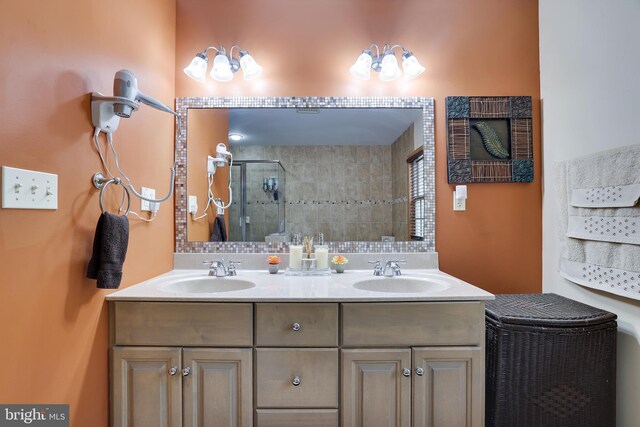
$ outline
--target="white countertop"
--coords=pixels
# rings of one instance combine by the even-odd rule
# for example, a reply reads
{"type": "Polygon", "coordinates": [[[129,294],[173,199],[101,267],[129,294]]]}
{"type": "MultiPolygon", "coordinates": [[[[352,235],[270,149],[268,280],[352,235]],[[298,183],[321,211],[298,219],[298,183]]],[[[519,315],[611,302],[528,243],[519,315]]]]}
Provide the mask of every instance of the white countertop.
{"type": "Polygon", "coordinates": [[[237,276],[229,278],[208,278],[208,270],[204,269],[192,270],[175,270],[110,294],[105,298],[110,301],[174,301],[247,302],[368,302],[405,301],[474,301],[495,299],[492,294],[436,269],[403,269],[403,275],[391,278],[374,277],[371,270],[348,270],[341,274],[333,273],[329,276],[285,276],[283,272],[273,275],[264,270],[238,270],[237,276]],[[412,278],[427,281],[428,292],[381,292],[359,289],[353,285],[364,280],[387,280],[392,288],[395,280],[398,285],[402,280],[412,278]],[[192,293],[179,291],[182,285],[199,279],[210,280],[212,286],[234,280],[242,280],[252,282],[256,285],[252,288],[231,291],[207,293],[192,293]],[[175,288],[170,291],[167,287],[175,288]]]}

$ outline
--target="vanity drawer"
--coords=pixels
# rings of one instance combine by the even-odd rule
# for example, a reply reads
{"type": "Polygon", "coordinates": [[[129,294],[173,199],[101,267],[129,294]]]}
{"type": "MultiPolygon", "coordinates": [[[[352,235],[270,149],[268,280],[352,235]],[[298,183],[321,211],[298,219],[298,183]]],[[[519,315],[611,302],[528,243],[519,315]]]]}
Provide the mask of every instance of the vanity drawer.
{"type": "Polygon", "coordinates": [[[294,303],[257,303],[256,308],[256,345],[272,347],[334,347],[338,345],[338,304],[294,303]]]}
{"type": "Polygon", "coordinates": [[[257,427],[338,427],[338,409],[257,409],[257,427]]]}
{"type": "Polygon", "coordinates": [[[258,408],[338,408],[338,349],[281,349],[265,348],[256,350],[256,403],[258,408]],[[295,384],[299,378],[299,385],[295,384]]]}
{"type": "Polygon", "coordinates": [[[430,302],[428,303],[342,303],[342,346],[350,347],[376,346],[380,347],[403,346],[451,345],[480,345],[483,338],[485,329],[484,310],[484,302],[430,302]]]}
{"type": "Polygon", "coordinates": [[[138,302],[114,302],[113,307],[114,345],[152,345],[183,346],[248,347],[252,346],[252,303],[218,303],[138,302]]]}

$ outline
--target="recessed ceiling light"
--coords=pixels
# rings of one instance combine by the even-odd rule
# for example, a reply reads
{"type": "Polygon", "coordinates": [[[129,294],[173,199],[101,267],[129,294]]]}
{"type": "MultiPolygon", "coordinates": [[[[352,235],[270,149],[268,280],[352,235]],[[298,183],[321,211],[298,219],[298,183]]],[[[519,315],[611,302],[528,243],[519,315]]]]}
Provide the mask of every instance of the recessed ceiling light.
{"type": "Polygon", "coordinates": [[[238,134],[233,133],[228,135],[229,140],[234,141],[239,141],[243,139],[244,137],[243,135],[239,134],[238,134]]]}

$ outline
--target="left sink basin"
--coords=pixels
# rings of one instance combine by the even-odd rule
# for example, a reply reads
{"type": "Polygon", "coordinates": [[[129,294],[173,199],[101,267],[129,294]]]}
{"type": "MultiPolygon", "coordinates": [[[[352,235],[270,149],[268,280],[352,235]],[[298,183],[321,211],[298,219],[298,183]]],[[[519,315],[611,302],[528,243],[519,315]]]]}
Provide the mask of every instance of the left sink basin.
{"type": "Polygon", "coordinates": [[[167,284],[161,285],[159,289],[166,292],[179,293],[214,293],[238,291],[255,287],[255,283],[245,280],[230,278],[204,277],[198,277],[196,278],[190,278],[180,279],[167,284]]]}

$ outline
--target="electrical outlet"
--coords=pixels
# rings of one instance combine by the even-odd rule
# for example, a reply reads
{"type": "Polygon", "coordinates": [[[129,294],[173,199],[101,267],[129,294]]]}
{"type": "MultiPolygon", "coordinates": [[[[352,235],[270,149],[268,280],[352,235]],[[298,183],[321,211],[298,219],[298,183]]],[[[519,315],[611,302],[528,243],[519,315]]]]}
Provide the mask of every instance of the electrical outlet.
{"type": "Polygon", "coordinates": [[[197,196],[192,195],[188,195],[188,212],[192,214],[196,214],[198,209],[197,204],[197,196]]]}
{"type": "Polygon", "coordinates": [[[246,224],[250,224],[250,218],[249,216],[245,216],[245,222],[246,224]]]}
{"type": "Polygon", "coordinates": [[[466,209],[466,198],[460,199],[456,198],[456,193],[454,190],[453,195],[453,210],[456,211],[465,211],[466,209]]]}
{"type": "MultiPolygon", "coordinates": [[[[155,189],[141,187],[141,192],[142,196],[147,198],[154,199],[155,199],[155,189]]],[[[141,199],[141,202],[140,211],[146,211],[150,212],[152,211],[151,204],[150,202],[141,199]]]]}

